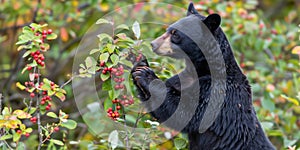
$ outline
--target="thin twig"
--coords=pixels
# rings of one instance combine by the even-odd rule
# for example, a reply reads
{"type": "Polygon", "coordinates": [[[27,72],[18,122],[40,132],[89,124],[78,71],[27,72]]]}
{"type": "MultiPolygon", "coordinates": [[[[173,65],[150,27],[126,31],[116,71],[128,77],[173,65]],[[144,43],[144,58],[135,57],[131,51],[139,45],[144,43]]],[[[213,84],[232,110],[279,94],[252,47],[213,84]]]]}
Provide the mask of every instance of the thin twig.
{"type": "MultiPolygon", "coordinates": [[[[41,120],[40,105],[40,93],[39,95],[38,93],[36,102],[37,112],[37,118],[38,132],[39,142],[38,146],[38,150],[40,150],[43,143],[43,136],[42,131],[41,127],[42,129],[41,120]]],[[[37,78],[37,83],[40,84],[40,77],[37,78]]],[[[40,73],[38,68],[38,74],[40,73]]]]}
{"type": "Polygon", "coordinates": [[[2,111],[2,93],[0,93],[0,114],[2,111]]]}

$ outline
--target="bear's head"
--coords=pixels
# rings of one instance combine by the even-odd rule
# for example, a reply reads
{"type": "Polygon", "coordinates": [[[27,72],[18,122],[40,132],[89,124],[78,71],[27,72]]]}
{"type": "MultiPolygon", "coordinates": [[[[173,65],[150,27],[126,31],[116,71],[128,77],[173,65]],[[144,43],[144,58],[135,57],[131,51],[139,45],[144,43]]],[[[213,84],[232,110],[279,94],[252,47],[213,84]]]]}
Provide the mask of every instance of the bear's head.
{"type": "Polygon", "coordinates": [[[235,60],[228,41],[225,35],[220,26],[221,21],[221,17],[217,14],[211,14],[206,17],[199,14],[192,4],[191,2],[188,8],[187,16],[170,25],[165,33],[151,42],[152,50],[157,54],[163,56],[167,56],[178,59],[183,59],[190,60],[196,68],[197,72],[203,74],[210,74],[211,68],[209,70],[208,59],[210,59],[206,56],[211,56],[211,59],[216,59],[214,56],[214,51],[219,51],[223,58],[222,58],[227,66],[236,66],[236,62],[231,60],[235,60]],[[218,46],[217,50],[212,46],[218,46]],[[203,49],[207,50],[207,54],[203,49]]]}

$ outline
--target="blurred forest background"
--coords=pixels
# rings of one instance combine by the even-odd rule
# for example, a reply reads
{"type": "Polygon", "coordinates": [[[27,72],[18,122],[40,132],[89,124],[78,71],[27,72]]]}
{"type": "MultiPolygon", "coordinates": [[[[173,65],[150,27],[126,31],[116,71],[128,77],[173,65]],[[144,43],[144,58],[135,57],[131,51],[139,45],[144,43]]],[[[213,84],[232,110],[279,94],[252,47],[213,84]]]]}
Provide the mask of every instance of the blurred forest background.
{"type": "MultiPolygon", "coordinates": [[[[273,144],[279,149],[289,149],[294,150],[299,149],[300,145],[300,57],[300,31],[300,0],[246,0],[240,1],[206,0],[194,1],[195,6],[201,14],[205,15],[216,12],[222,16],[222,27],[232,45],[237,60],[250,81],[253,92],[253,103],[263,127],[273,144]]],[[[29,25],[33,22],[40,24],[46,24],[59,36],[55,40],[48,42],[51,47],[45,55],[47,64],[43,74],[49,79],[61,85],[69,81],[74,73],[72,69],[75,54],[81,40],[90,27],[100,18],[119,8],[138,3],[128,14],[136,14],[146,18],[155,18],[156,11],[162,11],[165,16],[161,22],[173,22],[185,15],[189,1],[177,0],[151,0],[147,1],[131,0],[126,1],[108,0],[79,0],[75,1],[61,0],[0,0],[0,7],[0,90],[1,108],[10,107],[14,110],[26,108],[22,100],[29,97],[28,93],[20,91],[16,86],[16,82],[23,82],[27,80],[28,76],[20,73],[25,64],[23,57],[24,51],[17,51],[16,43],[23,27],[29,25]],[[157,6],[157,9],[141,7],[145,4],[140,2],[161,2],[182,8],[181,14],[172,12],[168,7],[157,6]]],[[[54,99],[52,111],[57,113],[60,109],[69,114],[69,117],[77,122],[77,127],[73,130],[61,129],[59,133],[52,135],[63,141],[63,145],[54,142],[56,148],[75,149],[109,149],[113,147],[107,138],[110,133],[103,130],[99,133],[92,132],[87,124],[92,124],[98,115],[87,113],[87,119],[83,119],[77,108],[72,91],[72,85],[68,84],[63,87],[68,92],[64,102],[54,99]]],[[[186,149],[187,145],[180,140],[186,140],[186,136],[180,134],[173,138],[169,139],[163,127],[159,127],[159,134],[164,135],[160,139],[168,139],[158,145],[149,142],[149,149],[186,149]]],[[[166,26],[141,24],[141,39],[154,38],[165,32],[166,26]]],[[[35,124],[24,123],[33,128],[30,138],[20,138],[20,143],[27,145],[27,149],[35,149],[38,144],[35,124]]],[[[43,124],[53,121],[44,117],[43,124]]],[[[0,147],[6,147],[6,143],[0,141],[0,147]]],[[[137,144],[134,149],[142,149],[142,146],[137,144]]],[[[157,138],[155,133],[148,138],[157,138]]],[[[99,127],[104,122],[92,126],[99,127]]],[[[116,149],[122,149],[122,145],[118,145],[116,149]]],[[[4,135],[2,128],[0,136],[4,135]]],[[[134,120],[138,116],[132,115],[134,120]]],[[[117,20],[121,22],[127,20],[117,20]]]]}

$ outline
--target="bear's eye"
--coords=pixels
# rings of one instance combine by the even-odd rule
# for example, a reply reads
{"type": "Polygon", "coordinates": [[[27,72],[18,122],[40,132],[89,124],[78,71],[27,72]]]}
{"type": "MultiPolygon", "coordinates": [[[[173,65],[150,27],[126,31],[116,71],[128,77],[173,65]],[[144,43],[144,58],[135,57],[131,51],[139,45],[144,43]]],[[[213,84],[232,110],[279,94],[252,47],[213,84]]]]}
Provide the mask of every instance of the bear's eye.
{"type": "Polygon", "coordinates": [[[180,36],[176,30],[172,30],[171,33],[171,39],[173,42],[178,43],[180,40],[180,36]]]}

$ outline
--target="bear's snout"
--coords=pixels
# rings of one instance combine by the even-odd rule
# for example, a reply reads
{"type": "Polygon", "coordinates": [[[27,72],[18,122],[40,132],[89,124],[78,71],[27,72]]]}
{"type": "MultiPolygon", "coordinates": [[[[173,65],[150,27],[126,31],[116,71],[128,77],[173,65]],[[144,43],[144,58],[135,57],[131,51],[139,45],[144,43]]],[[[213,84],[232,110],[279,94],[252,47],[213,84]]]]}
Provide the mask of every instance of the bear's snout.
{"type": "Polygon", "coordinates": [[[157,53],[159,55],[168,55],[173,53],[173,50],[171,48],[170,36],[172,36],[168,33],[164,33],[164,34],[152,41],[151,44],[153,52],[157,53]]]}

